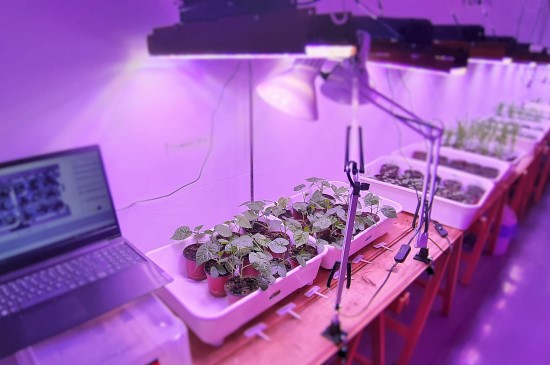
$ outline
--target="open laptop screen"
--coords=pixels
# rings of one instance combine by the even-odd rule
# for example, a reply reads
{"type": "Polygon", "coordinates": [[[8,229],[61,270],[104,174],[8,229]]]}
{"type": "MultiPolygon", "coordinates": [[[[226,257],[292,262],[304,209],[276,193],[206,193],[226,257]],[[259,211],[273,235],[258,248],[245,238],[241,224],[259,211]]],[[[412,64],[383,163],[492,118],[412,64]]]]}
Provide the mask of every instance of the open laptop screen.
{"type": "Polygon", "coordinates": [[[11,259],[42,255],[43,260],[48,252],[82,242],[93,237],[97,238],[103,233],[120,233],[98,147],[88,147],[2,164],[0,166],[0,267],[11,259]]]}

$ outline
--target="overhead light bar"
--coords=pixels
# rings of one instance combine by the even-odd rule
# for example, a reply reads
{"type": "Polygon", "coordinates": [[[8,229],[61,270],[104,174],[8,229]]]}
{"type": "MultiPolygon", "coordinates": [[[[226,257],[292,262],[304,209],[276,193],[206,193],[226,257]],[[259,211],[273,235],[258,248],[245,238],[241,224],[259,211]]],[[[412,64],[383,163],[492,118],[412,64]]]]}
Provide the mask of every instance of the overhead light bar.
{"type": "Polygon", "coordinates": [[[468,62],[475,63],[487,63],[494,64],[509,63],[512,61],[507,56],[507,52],[515,45],[515,39],[510,37],[486,37],[484,28],[479,25],[434,25],[434,43],[437,47],[458,50],[456,49],[466,50],[469,55],[468,62]]]}
{"type": "Polygon", "coordinates": [[[450,72],[456,69],[465,69],[467,66],[468,54],[465,50],[453,49],[446,49],[430,46],[419,46],[412,44],[406,44],[393,42],[377,41],[373,41],[369,58],[369,62],[378,63],[395,67],[409,67],[417,69],[422,69],[440,72],[450,72]]]}
{"type": "Polygon", "coordinates": [[[300,9],[284,7],[268,11],[223,17],[205,21],[198,20],[181,23],[171,26],[154,29],[147,39],[149,54],[157,56],[174,56],[203,59],[218,58],[263,58],[286,57],[344,58],[354,54],[355,44],[355,30],[351,23],[340,25],[334,24],[329,14],[318,15],[312,9],[300,9]]]}
{"type": "Polygon", "coordinates": [[[278,58],[282,57],[309,58],[346,59],[356,54],[357,32],[366,32],[373,38],[372,51],[369,59],[374,62],[446,72],[466,67],[467,52],[443,49],[439,50],[432,46],[433,36],[433,26],[429,20],[423,19],[380,18],[375,19],[365,16],[354,16],[350,13],[342,13],[336,18],[334,14],[318,14],[311,8],[298,8],[299,4],[291,0],[267,0],[259,2],[255,0],[236,0],[231,7],[220,0],[191,0],[180,6],[180,24],[155,29],[147,38],[149,53],[156,56],[199,59],[264,58],[278,58]]]}

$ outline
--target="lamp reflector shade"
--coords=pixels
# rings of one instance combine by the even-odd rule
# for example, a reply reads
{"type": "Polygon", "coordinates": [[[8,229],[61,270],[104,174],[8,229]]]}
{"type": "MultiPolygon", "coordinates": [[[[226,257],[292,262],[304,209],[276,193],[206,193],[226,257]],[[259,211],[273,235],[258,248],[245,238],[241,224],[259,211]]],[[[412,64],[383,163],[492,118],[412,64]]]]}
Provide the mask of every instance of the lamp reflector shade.
{"type": "Polygon", "coordinates": [[[303,60],[296,60],[291,69],[284,72],[263,82],[257,86],[256,90],[262,99],[272,106],[287,114],[304,120],[313,121],[318,119],[318,115],[315,85],[315,79],[322,65],[323,61],[318,59],[305,59],[303,60]]]}
{"type": "Polygon", "coordinates": [[[324,96],[331,100],[340,104],[351,105],[352,101],[353,80],[357,77],[358,83],[358,88],[359,104],[365,104],[371,101],[371,96],[368,74],[366,68],[360,65],[358,60],[348,59],[338,64],[328,76],[325,81],[321,86],[321,91],[324,96]]]}

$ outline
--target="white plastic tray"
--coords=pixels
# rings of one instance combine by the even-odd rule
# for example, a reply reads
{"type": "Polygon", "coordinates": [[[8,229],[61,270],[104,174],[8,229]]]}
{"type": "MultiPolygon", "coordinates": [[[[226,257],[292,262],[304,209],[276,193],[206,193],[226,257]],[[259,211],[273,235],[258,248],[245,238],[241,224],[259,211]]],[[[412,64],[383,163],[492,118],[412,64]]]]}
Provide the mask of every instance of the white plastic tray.
{"type": "Polygon", "coordinates": [[[216,346],[220,346],[226,337],[246,323],[296,290],[312,282],[318,273],[321,261],[326,252],[326,248],[315,257],[309,260],[305,268],[299,266],[288,272],[286,278],[279,278],[265,291],[259,290],[229,305],[226,298],[216,298],[209,294],[206,280],[199,282],[186,278],[182,252],[185,247],[194,241],[187,240],[174,243],[152,251],[146,255],[174,278],[173,282],[161,289],[158,294],[163,300],[190,328],[205,343],[216,346]]]}
{"type": "MultiPolygon", "coordinates": [[[[389,231],[392,224],[392,219],[386,217],[380,213],[380,220],[377,225],[371,227],[354,236],[351,243],[349,255],[352,255],[389,231]]],[[[325,269],[332,269],[335,262],[341,260],[342,250],[330,245],[327,248],[327,254],[322,258],[321,267],[325,269]]],[[[394,208],[397,214],[401,212],[404,208],[400,204],[392,200],[379,196],[380,205],[378,206],[388,205],[394,208]]],[[[349,187],[349,184],[338,181],[330,181],[330,183],[338,187],[349,187]]],[[[302,194],[296,194],[290,197],[292,202],[302,201],[302,194]]],[[[369,192],[362,193],[361,198],[369,192]]],[[[362,209],[361,211],[370,211],[367,209],[362,209]]]]}
{"type": "MultiPolygon", "coordinates": [[[[497,169],[500,173],[494,178],[489,178],[470,173],[466,171],[452,169],[451,167],[447,167],[452,170],[461,172],[490,180],[496,183],[506,178],[511,171],[511,164],[502,160],[469,152],[446,147],[441,147],[440,152],[440,156],[444,156],[450,159],[460,159],[472,162],[478,163],[483,166],[490,167],[497,169]]],[[[425,144],[413,144],[405,147],[400,150],[392,151],[392,155],[398,157],[405,157],[416,161],[423,162],[412,158],[413,152],[418,151],[426,152],[425,144]]]]}
{"type": "MultiPolygon", "coordinates": [[[[469,227],[479,209],[483,206],[494,186],[493,181],[479,177],[443,167],[438,167],[438,175],[443,179],[454,179],[459,181],[466,185],[476,185],[484,189],[485,192],[478,203],[474,205],[466,204],[435,196],[431,214],[431,218],[449,226],[464,230],[469,227]]],[[[386,163],[390,163],[399,166],[401,171],[411,167],[424,173],[426,164],[412,159],[405,159],[400,156],[383,156],[365,166],[365,175],[361,177],[362,180],[371,184],[370,190],[375,193],[400,202],[404,210],[410,213],[414,213],[418,204],[417,196],[414,190],[391,184],[380,181],[374,178],[374,175],[379,174],[380,167],[386,163]]]]}

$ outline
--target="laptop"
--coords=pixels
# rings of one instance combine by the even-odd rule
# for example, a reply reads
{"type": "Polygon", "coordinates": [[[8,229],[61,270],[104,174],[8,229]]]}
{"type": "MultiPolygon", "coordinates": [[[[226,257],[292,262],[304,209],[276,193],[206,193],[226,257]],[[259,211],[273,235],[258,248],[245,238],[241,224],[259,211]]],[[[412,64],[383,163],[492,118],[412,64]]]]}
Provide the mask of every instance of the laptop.
{"type": "Polygon", "coordinates": [[[99,147],[90,146],[0,164],[0,359],[17,351],[100,315],[163,286],[172,281],[171,277],[163,271],[122,237],[108,185],[99,147]]]}

